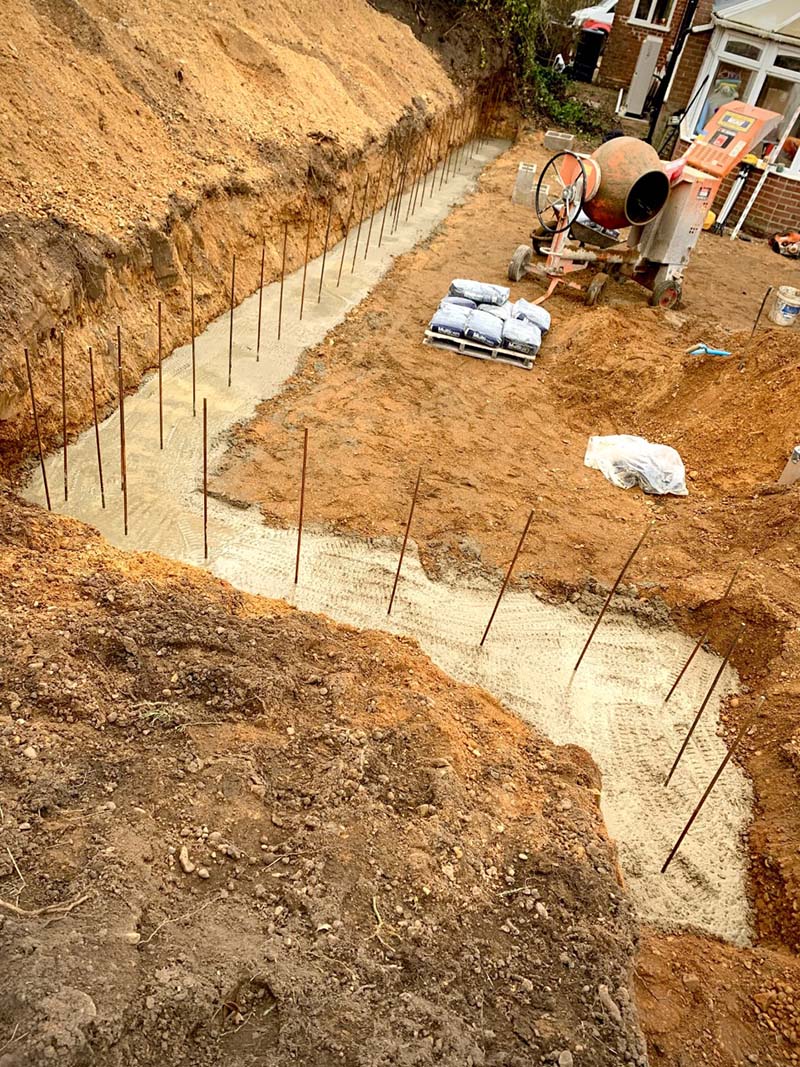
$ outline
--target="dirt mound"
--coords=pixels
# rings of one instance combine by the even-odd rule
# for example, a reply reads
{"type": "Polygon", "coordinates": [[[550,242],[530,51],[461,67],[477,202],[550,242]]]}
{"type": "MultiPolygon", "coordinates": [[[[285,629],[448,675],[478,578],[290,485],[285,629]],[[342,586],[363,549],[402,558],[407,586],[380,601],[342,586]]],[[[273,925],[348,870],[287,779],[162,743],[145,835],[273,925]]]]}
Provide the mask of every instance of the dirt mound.
{"type": "Polygon", "coordinates": [[[242,594],[188,568],[110,550],[88,527],[42,514],[5,493],[0,501],[2,678],[0,803],[4,854],[0,862],[1,1065],[44,1063],[181,1064],[525,1064],[542,1059],[610,1064],[646,1062],[629,991],[633,925],[596,804],[599,776],[585,753],[544,742],[482,692],[456,684],[433,667],[411,642],[346,629],[242,594]]]}
{"type": "Polygon", "coordinates": [[[228,303],[232,255],[237,254],[236,290],[239,299],[258,285],[262,238],[266,243],[266,278],[280,271],[283,223],[290,223],[288,258],[291,267],[303,256],[308,212],[313,209],[312,255],[320,252],[329,200],[334,202],[331,236],[337,239],[346,222],[352,186],[377,173],[387,137],[430,128],[461,99],[436,54],[415,38],[409,27],[360,0],[339,3],[220,0],[199,19],[190,5],[160,4],[79,3],[74,0],[13,0],[0,15],[0,94],[6,103],[0,130],[0,268],[0,470],[6,471],[34,444],[22,346],[30,347],[46,443],[60,438],[60,379],[58,334],[66,332],[69,429],[85,426],[91,417],[86,349],[94,347],[101,409],[116,401],[116,325],[123,325],[125,380],[130,387],[156,362],[156,302],[164,302],[164,351],[190,339],[189,274],[194,274],[196,326],[199,330],[228,303]]]}

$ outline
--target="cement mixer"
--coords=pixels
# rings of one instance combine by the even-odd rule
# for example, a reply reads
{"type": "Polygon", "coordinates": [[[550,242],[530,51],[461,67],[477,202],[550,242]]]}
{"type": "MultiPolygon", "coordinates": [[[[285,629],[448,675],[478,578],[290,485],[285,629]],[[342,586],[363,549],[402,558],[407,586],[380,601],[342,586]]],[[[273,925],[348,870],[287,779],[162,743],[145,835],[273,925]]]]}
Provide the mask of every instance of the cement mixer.
{"type": "Polygon", "coordinates": [[[683,158],[664,163],[650,144],[631,137],[614,137],[588,156],[565,150],[553,156],[542,170],[537,185],[534,204],[540,227],[531,234],[531,245],[519,245],[509,265],[508,277],[516,282],[528,273],[549,280],[547,292],[535,302],[544,302],[561,283],[582,293],[589,306],[599,302],[610,277],[629,277],[650,291],[650,303],[663,308],[673,308],[681,298],[684,270],[701,231],[706,214],[724,177],[776,127],[781,115],[735,101],[719,110],[683,158]],[[569,278],[570,274],[600,263],[603,269],[583,285],[569,278]],[[544,265],[531,265],[534,252],[547,257],[544,265]],[[620,231],[628,228],[627,242],[620,231]]]}

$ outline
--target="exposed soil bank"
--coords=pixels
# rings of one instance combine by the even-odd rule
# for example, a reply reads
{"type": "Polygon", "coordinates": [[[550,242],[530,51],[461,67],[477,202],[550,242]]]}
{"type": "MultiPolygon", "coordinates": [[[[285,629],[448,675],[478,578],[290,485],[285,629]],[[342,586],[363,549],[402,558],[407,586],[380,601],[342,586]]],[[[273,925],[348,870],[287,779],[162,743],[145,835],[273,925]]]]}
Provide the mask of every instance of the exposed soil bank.
{"type": "Polygon", "coordinates": [[[635,928],[597,807],[598,773],[582,750],[554,747],[485,694],[442,675],[412,643],[377,633],[360,633],[241,593],[193,569],[154,557],[119,553],[88,528],[0,494],[0,682],[0,841],[0,1064],[5,1067],[100,1064],[110,1067],[301,1065],[511,1067],[557,1061],[605,1067],[647,1064],[631,991],[635,928]]]}

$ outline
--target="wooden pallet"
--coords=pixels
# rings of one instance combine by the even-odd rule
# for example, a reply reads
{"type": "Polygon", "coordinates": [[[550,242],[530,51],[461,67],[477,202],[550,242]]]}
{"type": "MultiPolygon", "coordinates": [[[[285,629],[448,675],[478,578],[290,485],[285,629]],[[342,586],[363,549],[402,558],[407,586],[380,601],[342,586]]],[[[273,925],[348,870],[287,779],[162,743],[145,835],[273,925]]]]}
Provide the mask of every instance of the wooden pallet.
{"type": "Polygon", "coordinates": [[[450,337],[427,329],[422,343],[480,359],[501,362],[531,370],[536,356],[525,355],[503,347],[492,347],[470,339],[450,337]]]}

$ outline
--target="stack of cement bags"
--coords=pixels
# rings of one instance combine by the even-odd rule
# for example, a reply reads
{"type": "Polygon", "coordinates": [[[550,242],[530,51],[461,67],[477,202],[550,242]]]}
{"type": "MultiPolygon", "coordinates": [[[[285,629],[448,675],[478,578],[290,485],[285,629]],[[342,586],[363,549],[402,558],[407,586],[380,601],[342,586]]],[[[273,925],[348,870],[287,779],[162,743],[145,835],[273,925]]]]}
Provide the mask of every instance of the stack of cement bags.
{"type": "Polygon", "coordinates": [[[430,323],[430,331],[444,336],[473,341],[491,348],[504,348],[522,355],[535,356],[540,348],[542,337],[550,328],[550,313],[543,308],[522,299],[513,302],[509,301],[510,290],[506,287],[457,278],[451,284],[448,295],[442,300],[430,323]]]}

